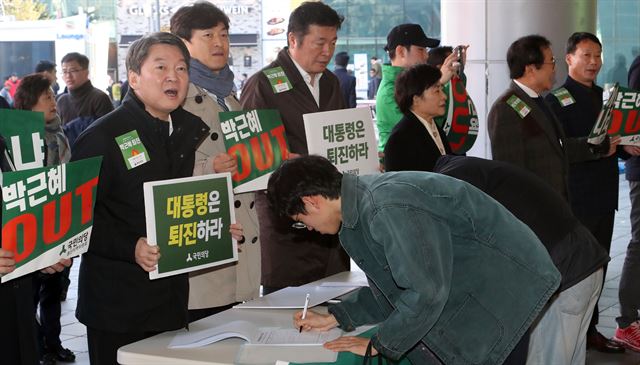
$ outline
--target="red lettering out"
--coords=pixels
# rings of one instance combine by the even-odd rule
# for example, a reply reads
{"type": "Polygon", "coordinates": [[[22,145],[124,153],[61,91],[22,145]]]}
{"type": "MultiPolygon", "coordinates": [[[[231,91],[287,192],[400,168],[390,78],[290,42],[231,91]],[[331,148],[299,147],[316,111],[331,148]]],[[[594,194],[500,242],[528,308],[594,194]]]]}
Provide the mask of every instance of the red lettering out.
{"type": "Polygon", "coordinates": [[[274,155],[271,140],[268,133],[264,132],[266,133],[261,133],[260,137],[261,143],[257,137],[251,138],[250,142],[253,156],[254,156],[256,166],[259,171],[263,171],[271,168],[273,164],[274,160],[274,155]],[[263,149],[262,150],[261,145],[264,147],[264,154],[262,153],[263,149]]]}
{"type": "Polygon", "coordinates": [[[238,169],[236,173],[232,177],[233,181],[241,181],[249,176],[251,172],[251,162],[249,157],[249,153],[247,147],[242,143],[238,143],[228,149],[228,155],[236,155],[238,159],[241,164],[238,169]]]}
{"type": "Polygon", "coordinates": [[[278,145],[281,155],[282,160],[287,160],[289,157],[289,152],[284,135],[285,131],[284,126],[281,125],[271,130],[271,135],[275,137],[278,143],[278,145]]]}
{"type": "Polygon", "coordinates": [[[625,125],[625,131],[624,129],[625,134],[630,135],[637,134],[638,131],[640,131],[640,121],[637,117],[638,111],[636,110],[630,110],[625,125]]]}
{"type": "Polygon", "coordinates": [[[88,222],[92,219],[93,212],[92,208],[93,198],[93,189],[98,183],[98,177],[95,177],[81,185],[77,187],[75,191],[75,195],[81,197],[81,224],[84,224],[88,222]]]}
{"type": "Polygon", "coordinates": [[[34,214],[24,214],[14,218],[5,224],[2,228],[2,247],[6,250],[14,252],[14,260],[18,263],[29,257],[36,245],[37,229],[37,222],[34,214]],[[22,252],[18,252],[18,248],[17,233],[20,226],[22,227],[23,237],[23,248],[22,252]]]}
{"type": "MultiPolygon", "coordinates": [[[[451,146],[454,151],[456,151],[462,147],[466,140],[469,129],[469,125],[467,125],[460,123],[460,117],[468,116],[469,114],[468,108],[462,107],[456,107],[453,112],[451,130],[460,136],[459,141],[449,141],[451,146]]],[[[453,136],[450,132],[448,136],[453,136]]]]}
{"type": "Polygon", "coordinates": [[[71,224],[72,212],[72,198],[71,193],[67,193],[60,197],[60,214],[56,214],[56,209],[57,201],[51,201],[43,206],[43,240],[46,245],[54,243],[61,239],[69,230],[71,224]],[[56,232],[55,228],[56,222],[58,216],[60,220],[59,226],[59,230],[56,232]]]}
{"type": "Polygon", "coordinates": [[[620,133],[620,131],[622,123],[622,112],[619,110],[612,110],[612,117],[611,115],[612,120],[609,129],[607,133],[610,135],[615,135],[620,133]]]}

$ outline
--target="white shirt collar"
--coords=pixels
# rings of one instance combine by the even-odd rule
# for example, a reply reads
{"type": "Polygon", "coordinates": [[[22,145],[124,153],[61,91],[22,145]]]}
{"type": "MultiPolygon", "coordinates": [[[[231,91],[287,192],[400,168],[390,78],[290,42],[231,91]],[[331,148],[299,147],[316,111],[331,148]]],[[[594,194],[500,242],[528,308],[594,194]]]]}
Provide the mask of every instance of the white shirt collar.
{"type": "Polygon", "coordinates": [[[169,129],[169,134],[170,136],[173,132],[173,125],[171,116],[169,113],[168,117],[169,129]]]}
{"type": "Polygon", "coordinates": [[[432,139],[438,148],[441,155],[445,155],[446,153],[442,139],[433,119],[429,120],[424,119],[415,112],[411,111],[416,118],[421,122],[426,129],[429,135],[432,139]]]}
{"type": "Polygon", "coordinates": [[[515,79],[513,79],[514,83],[520,87],[526,94],[532,98],[536,98],[540,97],[540,95],[532,89],[529,87],[520,82],[515,79]]]}
{"type": "MultiPolygon", "coordinates": [[[[312,75],[307,72],[291,57],[291,59],[303,78],[307,84],[311,85],[311,76],[312,75]]],[[[318,73],[320,74],[316,74],[313,87],[317,87],[318,84],[319,86],[319,81],[322,76],[322,73],[318,73]]]]}
{"type": "Polygon", "coordinates": [[[320,85],[319,81],[323,74],[322,73],[316,74],[313,86],[311,83],[311,75],[307,72],[292,58],[291,59],[303,78],[318,107],[320,106],[320,85]]]}

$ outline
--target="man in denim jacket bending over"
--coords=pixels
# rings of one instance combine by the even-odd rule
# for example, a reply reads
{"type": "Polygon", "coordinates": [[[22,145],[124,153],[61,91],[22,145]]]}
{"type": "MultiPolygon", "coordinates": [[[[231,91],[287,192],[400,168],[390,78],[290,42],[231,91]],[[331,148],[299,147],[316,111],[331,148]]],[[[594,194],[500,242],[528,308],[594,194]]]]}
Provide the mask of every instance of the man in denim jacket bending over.
{"type": "Polygon", "coordinates": [[[285,161],[269,180],[268,195],[271,205],[276,212],[323,234],[338,234],[343,247],[368,276],[369,287],[361,288],[339,304],[329,307],[329,315],[309,311],[303,320],[299,311],[294,317],[294,324],[305,330],[327,330],[336,326],[351,332],[356,326],[380,323],[371,339],[346,336],[325,344],[327,348],[337,351],[349,351],[362,355],[371,344],[371,352],[395,360],[406,357],[414,364],[479,364],[523,364],[526,358],[529,326],[559,285],[560,276],[544,247],[532,231],[494,200],[469,184],[443,175],[420,172],[404,172],[367,176],[342,175],[327,159],[316,156],[307,156],[285,161]]]}

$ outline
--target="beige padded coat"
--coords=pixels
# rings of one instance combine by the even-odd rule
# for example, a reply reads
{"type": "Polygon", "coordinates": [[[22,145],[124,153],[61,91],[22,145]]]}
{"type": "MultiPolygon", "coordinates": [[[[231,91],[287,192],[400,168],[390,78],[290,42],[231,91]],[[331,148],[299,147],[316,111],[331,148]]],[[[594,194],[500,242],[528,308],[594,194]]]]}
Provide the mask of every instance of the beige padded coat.
{"type": "MultiPolygon", "coordinates": [[[[260,255],[259,225],[254,205],[254,192],[235,195],[234,201],[236,221],[242,224],[244,231],[245,242],[239,246],[238,262],[218,267],[197,271],[190,274],[189,309],[200,309],[217,307],[258,297],[259,293],[261,266],[260,255]]],[[[218,114],[222,109],[215,99],[210,96],[206,91],[190,82],[188,93],[184,105],[184,109],[200,117],[210,128],[210,134],[197,149],[194,170],[194,175],[214,174],[213,161],[218,154],[226,152],[218,114]]],[[[230,110],[241,110],[240,102],[231,94],[224,99],[230,110]]]]}

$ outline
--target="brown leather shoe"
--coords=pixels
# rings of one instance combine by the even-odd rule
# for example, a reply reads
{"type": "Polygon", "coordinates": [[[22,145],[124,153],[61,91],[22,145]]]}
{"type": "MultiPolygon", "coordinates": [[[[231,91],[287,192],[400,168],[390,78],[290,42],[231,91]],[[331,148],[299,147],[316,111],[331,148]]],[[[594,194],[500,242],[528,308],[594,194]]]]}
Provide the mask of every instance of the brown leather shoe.
{"type": "Polygon", "coordinates": [[[600,352],[607,353],[621,353],[625,352],[625,347],[607,338],[599,332],[595,332],[597,333],[587,335],[587,349],[592,349],[600,352]]]}

